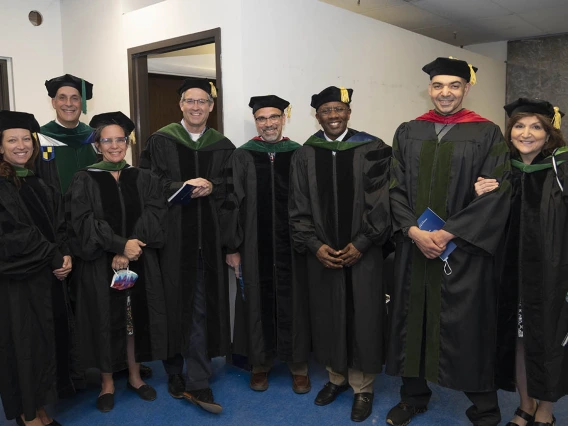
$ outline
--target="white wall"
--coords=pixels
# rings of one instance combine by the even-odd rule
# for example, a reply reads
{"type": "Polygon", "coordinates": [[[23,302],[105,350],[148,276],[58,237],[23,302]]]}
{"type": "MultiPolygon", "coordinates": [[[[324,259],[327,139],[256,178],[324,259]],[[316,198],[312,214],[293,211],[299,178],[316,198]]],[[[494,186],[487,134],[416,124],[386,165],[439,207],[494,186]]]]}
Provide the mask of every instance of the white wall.
{"type": "Polygon", "coordinates": [[[63,71],[62,41],[60,7],[59,0],[0,0],[0,57],[12,57],[13,72],[14,106],[16,110],[33,113],[41,125],[53,119],[55,115],[44,84],[45,80],[61,75],[63,71]],[[44,20],[42,25],[35,27],[28,21],[28,13],[33,10],[38,10],[42,15],[44,20]]]}
{"type": "Polygon", "coordinates": [[[244,137],[244,127],[243,118],[244,110],[242,90],[241,37],[241,0],[211,0],[203,1],[169,0],[122,15],[119,1],[113,0],[62,0],[62,13],[64,65],[66,69],[75,69],[78,74],[94,83],[94,99],[92,113],[120,110],[128,114],[130,110],[128,86],[127,49],[167,39],[220,27],[221,31],[225,133],[238,144],[244,137]],[[87,48],[89,54],[75,54],[87,48]]]}
{"type": "Polygon", "coordinates": [[[309,106],[311,95],[330,85],[351,87],[355,90],[351,126],[377,135],[389,143],[398,125],[419,115],[432,107],[426,92],[428,77],[420,68],[438,56],[453,56],[467,60],[480,68],[479,81],[468,97],[465,106],[502,125],[504,120],[502,108],[505,98],[505,67],[504,63],[314,0],[215,0],[201,1],[169,0],[122,15],[119,1],[111,0],[62,0],[63,56],[65,70],[84,77],[95,84],[93,101],[89,106],[90,114],[113,110],[129,111],[126,48],[137,46],[221,26],[225,134],[239,146],[255,134],[251,111],[247,106],[250,96],[274,93],[290,100],[294,109],[285,134],[301,142],[318,129],[313,110],[309,106]]]}
{"type": "Polygon", "coordinates": [[[464,49],[486,56],[491,58],[497,61],[503,62],[507,62],[507,41],[497,41],[499,42],[484,43],[465,46],[464,49]]]}
{"type": "MultiPolygon", "coordinates": [[[[416,117],[432,107],[426,90],[430,78],[421,71],[422,66],[439,56],[452,56],[466,60],[479,67],[478,84],[473,87],[464,105],[502,126],[504,121],[502,106],[505,99],[505,64],[485,57],[316,0],[243,0],[243,50],[244,97],[273,93],[285,98],[293,104],[292,115],[285,134],[301,143],[318,128],[313,109],[309,106],[312,95],[331,85],[354,88],[350,126],[377,135],[390,144],[398,124],[416,117]]],[[[254,134],[254,125],[249,111],[247,122],[247,134],[254,134]]]]}

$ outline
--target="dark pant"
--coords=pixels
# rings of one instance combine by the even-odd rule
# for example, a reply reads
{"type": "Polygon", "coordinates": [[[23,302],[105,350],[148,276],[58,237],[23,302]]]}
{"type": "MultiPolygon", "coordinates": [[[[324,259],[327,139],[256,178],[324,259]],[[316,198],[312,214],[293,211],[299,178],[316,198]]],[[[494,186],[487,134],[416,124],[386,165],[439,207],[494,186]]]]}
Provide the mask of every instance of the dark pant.
{"type": "MultiPolygon", "coordinates": [[[[473,405],[466,410],[466,414],[474,426],[497,426],[501,419],[500,410],[498,404],[497,391],[490,391],[488,392],[464,392],[473,405]]],[[[400,389],[401,402],[402,401],[416,407],[426,407],[430,399],[432,393],[425,379],[421,378],[414,378],[402,377],[403,384],[400,389]]]]}
{"type": "MultiPolygon", "coordinates": [[[[188,350],[188,355],[185,361],[187,368],[185,379],[186,387],[186,391],[208,388],[209,384],[208,380],[212,373],[210,360],[207,355],[206,298],[203,263],[201,257],[199,260],[196,281],[192,317],[192,325],[190,337],[190,344],[188,350]]],[[[163,362],[167,374],[182,374],[184,359],[181,354],[177,355],[164,361],[163,362]]]]}

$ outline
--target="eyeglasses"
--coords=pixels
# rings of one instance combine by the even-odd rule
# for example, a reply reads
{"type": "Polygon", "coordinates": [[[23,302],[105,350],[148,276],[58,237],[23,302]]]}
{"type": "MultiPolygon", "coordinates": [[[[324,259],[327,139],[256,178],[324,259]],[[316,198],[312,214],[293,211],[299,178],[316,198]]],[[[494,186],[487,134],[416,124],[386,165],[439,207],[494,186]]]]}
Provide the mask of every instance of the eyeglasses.
{"type": "Polygon", "coordinates": [[[101,143],[106,145],[107,144],[111,144],[113,141],[117,143],[118,144],[125,144],[128,142],[129,138],[127,137],[119,137],[115,138],[102,138],[98,141],[101,143]]]}
{"type": "Polygon", "coordinates": [[[348,110],[349,110],[349,108],[343,107],[327,107],[329,108],[324,108],[319,110],[318,113],[322,115],[328,115],[332,113],[334,111],[339,114],[341,114],[348,110]]]}
{"type": "Polygon", "coordinates": [[[185,103],[187,105],[192,105],[196,104],[200,106],[203,106],[209,103],[209,100],[207,99],[195,99],[187,98],[189,99],[184,99],[183,98],[182,103],[185,103]]]}
{"type": "Polygon", "coordinates": [[[278,115],[274,114],[276,115],[272,115],[269,117],[255,117],[255,121],[260,124],[264,124],[268,121],[272,122],[276,122],[282,117],[281,113],[280,115],[278,115]]]}

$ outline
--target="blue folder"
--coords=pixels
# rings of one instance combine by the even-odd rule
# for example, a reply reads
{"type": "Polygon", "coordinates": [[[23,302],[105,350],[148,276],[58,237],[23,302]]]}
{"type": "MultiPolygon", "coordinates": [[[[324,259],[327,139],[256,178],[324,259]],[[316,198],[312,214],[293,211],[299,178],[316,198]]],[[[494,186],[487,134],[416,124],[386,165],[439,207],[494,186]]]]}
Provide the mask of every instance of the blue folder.
{"type": "MultiPolygon", "coordinates": [[[[418,219],[418,225],[419,229],[431,232],[436,231],[442,229],[446,222],[438,216],[434,211],[429,208],[428,207],[418,219]]],[[[446,262],[449,256],[457,246],[452,240],[446,246],[446,248],[443,253],[439,256],[442,261],[446,262]]]]}

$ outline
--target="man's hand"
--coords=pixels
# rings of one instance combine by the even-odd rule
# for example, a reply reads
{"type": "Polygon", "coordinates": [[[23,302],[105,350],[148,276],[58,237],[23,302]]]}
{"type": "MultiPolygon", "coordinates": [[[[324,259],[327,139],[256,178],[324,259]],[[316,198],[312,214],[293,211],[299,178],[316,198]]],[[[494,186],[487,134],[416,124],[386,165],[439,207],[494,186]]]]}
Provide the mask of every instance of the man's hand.
{"type": "Polygon", "coordinates": [[[112,264],[112,268],[115,270],[125,269],[127,268],[129,264],[129,260],[126,256],[118,254],[117,254],[113,257],[112,264]]]}
{"type": "Polygon", "coordinates": [[[408,232],[408,235],[415,243],[427,259],[433,259],[439,256],[445,249],[445,243],[441,246],[435,241],[433,237],[435,233],[440,231],[433,232],[433,233],[426,231],[421,230],[415,226],[411,226],[408,232]]]}
{"type": "Polygon", "coordinates": [[[327,268],[336,269],[341,269],[343,261],[337,257],[342,253],[337,251],[336,251],[324,243],[316,252],[316,256],[321,263],[327,268]]]}
{"type": "Polygon", "coordinates": [[[340,250],[339,260],[341,258],[344,267],[350,267],[354,265],[362,257],[362,253],[350,242],[344,249],[340,250]]]}
{"type": "Polygon", "coordinates": [[[494,190],[499,187],[499,184],[496,179],[492,179],[480,177],[479,178],[478,176],[477,181],[474,185],[475,192],[477,196],[479,196],[483,194],[494,190]]]}
{"type": "Polygon", "coordinates": [[[239,251],[235,253],[226,255],[226,262],[229,266],[229,267],[233,268],[235,272],[235,276],[240,279],[239,271],[239,267],[241,263],[241,259],[239,251]]]}
{"type": "Polygon", "coordinates": [[[141,247],[147,246],[141,241],[137,239],[132,239],[127,241],[123,254],[131,261],[136,261],[142,253],[141,247]]]}
{"type": "Polygon", "coordinates": [[[205,179],[201,178],[196,178],[185,181],[185,183],[191,185],[195,187],[192,193],[191,198],[195,198],[202,197],[210,195],[213,189],[213,184],[209,181],[205,179]]]}
{"type": "Polygon", "coordinates": [[[57,279],[62,280],[66,278],[71,271],[72,269],[72,260],[71,256],[63,256],[64,261],[63,262],[62,267],[53,271],[53,273],[56,277],[57,279]]]}
{"type": "Polygon", "coordinates": [[[455,237],[454,235],[442,229],[439,230],[431,233],[433,241],[440,247],[444,246],[443,247],[443,251],[445,248],[450,241],[455,237]]]}

